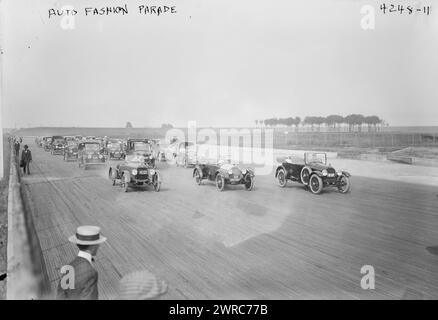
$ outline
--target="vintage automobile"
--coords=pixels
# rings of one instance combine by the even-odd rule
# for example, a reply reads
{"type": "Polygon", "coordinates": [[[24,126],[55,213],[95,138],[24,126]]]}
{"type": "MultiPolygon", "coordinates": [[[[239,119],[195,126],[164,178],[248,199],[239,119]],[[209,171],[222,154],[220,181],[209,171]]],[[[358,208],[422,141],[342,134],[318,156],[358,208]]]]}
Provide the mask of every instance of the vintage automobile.
{"type": "Polygon", "coordinates": [[[50,149],[52,155],[62,155],[65,144],[65,142],[64,137],[60,136],[53,136],[52,139],[50,149]]]}
{"type": "Polygon", "coordinates": [[[106,146],[105,150],[105,154],[107,155],[110,160],[121,160],[125,158],[125,154],[124,147],[122,141],[114,140],[110,140],[106,146]]]}
{"type": "Polygon", "coordinates": [[[90,141],[85,141],[78,144],[78,164],[79,168],[87,169],[93,166],[101,166],[106,164],[106,160],[105,156],[100,153],[101,147],[98,142],[90,141]]]}
{"type": "Polygon", "coordinates": [[[155,162],[155,158],[153,154],[153,151],[151,141],[148,139],[129,139],[127,140],[126,151],[126,155],[133,155],[131,154],[141,155],[145,157],[145,160],[147,164],[153,168],[155,168],[156,163],[155,162]]]}
{"type": "Polygon", "coordinates": [[[182,166],[186,168],[190,166],[193,166],[197,164],[197,153],[196,146],[191,142],[180,142],[176,150],[175,161],[175,162],[177,166],[182,166]]]}
{"type": "Polygon", "coordinates": [[[52,137],[43,137],[43,147],[44,151],[48,152],[52,150],[51,149],[52,137]]]}
{"type": "Polygon", "coordinates": [[[294,156],[288,156],[277,160],[281,163],[277,168],[275,172],[279,187],[285,187],[288,180],[300,183],[308,187],[313,194],[317,194],[321,193],[324,187],[336,187],[340,193],[347,193],[350,189],[350,175],[348,172],[335,170],[331,165],[327,165],[327,157],[326,153],[305,152],[304,157],[294,156]]]}
{"type": "Polygon", "coordinates": [[[67,142],[75,141],[75,139],[76,141],[75,136],[64,136],[64,140],[67,145],[69,143],[67,142]]]}
{"type": "Polygon", "coordinates": [[[214,181],[218,190],[223,191],[226,184],[234,185],[238,185],[243,184],[246,190],[251,191],[254,186],[254,173],[253,169],[239,166],[239,165],[228,163],[220,162],[217,164],[197,164],[193,172],[193,176],[197,184],[201,185],[203,180],[206,179],[210,181],[214,181]]]}
{"type": "Polygon", "coordinates": [[[76,141],[78,142],[83,140],[83,137],[80,135],[76,135],[74,136],[76,141]]]}
{"type": "Polygon", "coordinates": [[[146,157],[140,154],[128,154],[124,162],[114,167],[110,167],[108,175],[110,180],[112,180],[114,186],[118,184],[125,190],[123,191],[128,192],[130,188],[144,188],[152,185],[155,191],[160,191],[161,185],[161,177],[158,171],[150,166],[146,157]]]}
{"type": "Polygon", "coordinates": [[[78,143],[74,141],[69,141],[63,150],[63,160],[69,162],[67,161],[73,160],[77,160],[78,158],[78,143]]]}

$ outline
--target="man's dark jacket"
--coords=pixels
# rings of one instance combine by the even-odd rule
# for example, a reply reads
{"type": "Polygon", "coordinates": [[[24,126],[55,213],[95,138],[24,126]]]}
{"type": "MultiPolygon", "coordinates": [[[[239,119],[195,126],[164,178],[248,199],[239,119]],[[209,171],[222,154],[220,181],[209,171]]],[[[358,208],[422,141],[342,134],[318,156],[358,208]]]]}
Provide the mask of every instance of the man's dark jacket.
{"type": "MultiPolygon", "coordinates": [[[[98,300],[98,274],[91,264],[88,260],[82,257],[77,256],[69,265],[73,267],[75,273],[74,276],[74,289],[63,289],[61,286],[61,281],[59,282],[57,292],[57,299],[64,300],[98,300]]],[[[66,276],[66,274],[62,276],[66,276]]]]}
{"type": "Polygon", "coordinates": [[[23,150],[22,152],[21,161],[26,162],[24,163],[28,163],[31,159],[32,161],[32,155],[30,150],[28,148],[27,150],[23,150]]]}

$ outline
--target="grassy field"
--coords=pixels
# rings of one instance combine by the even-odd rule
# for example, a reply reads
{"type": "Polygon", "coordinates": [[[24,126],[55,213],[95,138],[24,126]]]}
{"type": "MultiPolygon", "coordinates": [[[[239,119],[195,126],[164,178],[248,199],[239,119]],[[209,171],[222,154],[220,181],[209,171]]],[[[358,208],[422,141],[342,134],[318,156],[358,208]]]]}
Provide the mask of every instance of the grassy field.
{"type": "MultiPolygon", "coordinates": [[[[7,141],[5,138],[4,145],[4,174],[5,178],[0,181],[0,276],[6,273],[7,267],[7,258],[6,254],[7,244],[7,233],[8,229],[7,224],[7,197],[8,187],[9,165],[9,157],[10,155],[7,141]]],[[[7,279],[0,281],[0,300],[6,298],[6,283],[7,279]]]]}
{"type": "MultiPolygon", "coordinates": [[[[438,132],[432,131],[438,128],[433,128],[427,131],[421,132],[415,131],[409,127],[413,131],[401,131],[403,130],[376,132],[295,132],[287,128],[275,128],[273,132],[273,138],[269,144],[278,149],[332,151],[337,152],[341,157],[350,158],[356,158],[365,153],[385,154],[391,152],[411,147],[429,149],[434,149],[438,147],[438,132]]],[[[161,139],[165,138],[167,130],[160,128],[97,128],[40,127],[21,129],[13,133],[19,136],[67,135],[100,136],[105,136],[121,138],[130,138],[143,137],[161,139]]],[[[243,133],[245,129],[249,141],[254,138],[252,128],[238,128],[237,134],[239,141],[239,145],[242,146],[244,141],[243,133]]],[[[228,141],[220,141],[220,128],[211,128],[215,132],[216,140],[223,144],[230,144],[233,138],[228,138],[228,141]]],[[[262,131],[260,142],[257,146],[265,147],[265,133],[262,131]]],[[[187,128],[182,128],[183,133],[187,138],[187,128]]],[[[204,137],[198,137],[198,142],[202,141],[204,137]]],[[[253,139],[251,144],[255,144],[253,139]]]]}

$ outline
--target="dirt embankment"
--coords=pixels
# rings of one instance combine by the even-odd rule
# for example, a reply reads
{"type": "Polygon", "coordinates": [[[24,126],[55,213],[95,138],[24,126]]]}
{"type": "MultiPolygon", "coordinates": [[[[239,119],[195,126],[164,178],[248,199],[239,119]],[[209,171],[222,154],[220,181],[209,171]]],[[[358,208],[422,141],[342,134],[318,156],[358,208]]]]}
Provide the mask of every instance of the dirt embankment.
{"type": "Polygon", "coordinates": [[[9,168],[9,164],[10,154],[9,145],[6,136],[3,143],[4,151],[4,158],[3,156],[4,164],[4,179],[0,181],[0,300],[5,299],[6,297],[6,282],[7,258],[6,252],[7,248],[7,234],[8,230],[7,221],[7,207],[9,168]]]}

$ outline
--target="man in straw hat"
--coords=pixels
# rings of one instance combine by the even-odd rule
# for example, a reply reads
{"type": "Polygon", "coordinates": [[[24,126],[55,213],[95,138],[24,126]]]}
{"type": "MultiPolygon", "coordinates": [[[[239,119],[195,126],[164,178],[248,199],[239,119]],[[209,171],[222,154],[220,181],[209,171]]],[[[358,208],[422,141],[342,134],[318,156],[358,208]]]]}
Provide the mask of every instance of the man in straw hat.
{"type": "Polygon", "coordinates": [[[58,286],[57,295],[57,299],[80,300],[98,300],[98,274],[93,265],[94,260],[93,258],[97,253],[100,244],[101,244],[107,240],[100,233],[100,228],[96,226],[81,226],[77,228],[76,234],[70,237],[69,241],[77,245],[79,252],[75,259],[67,266],[66,270],[70,270],[61,279],[58,286]],[[73,270],[73,276],[71,273],[73,270]]]}

